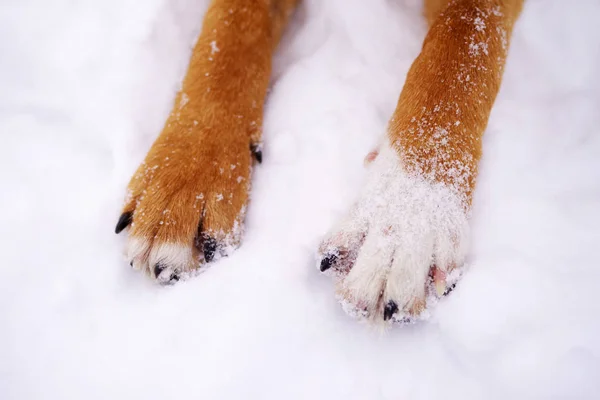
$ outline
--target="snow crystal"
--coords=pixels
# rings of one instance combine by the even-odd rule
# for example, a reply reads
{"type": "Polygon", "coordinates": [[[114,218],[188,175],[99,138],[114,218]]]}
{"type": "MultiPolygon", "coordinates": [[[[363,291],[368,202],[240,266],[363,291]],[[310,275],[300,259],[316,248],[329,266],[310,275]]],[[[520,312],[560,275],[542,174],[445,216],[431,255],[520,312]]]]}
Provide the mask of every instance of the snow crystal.
{"type": "Polygon", "coordinates": [[[210,42],[211,50],[211,54],[215,55],[214,54],[219,52],[220,50],[218,46],[217,47],[217,42],[214,40],[210,42]]]}
{"type": "Polygon", "coordinates": [[[189,100],[189,96],[184,92],[185,93],[181,93],[180,104],[179,102],[179,107],[180,111],[182,109],[188,104],[189,100]]]}
{"type": "Polygon", "coordinates": [[[484,32],[486,25],[484,21],[481,17],[480,18],[479,16],[474,19],[475,29],[480,32],[484,32]]]}

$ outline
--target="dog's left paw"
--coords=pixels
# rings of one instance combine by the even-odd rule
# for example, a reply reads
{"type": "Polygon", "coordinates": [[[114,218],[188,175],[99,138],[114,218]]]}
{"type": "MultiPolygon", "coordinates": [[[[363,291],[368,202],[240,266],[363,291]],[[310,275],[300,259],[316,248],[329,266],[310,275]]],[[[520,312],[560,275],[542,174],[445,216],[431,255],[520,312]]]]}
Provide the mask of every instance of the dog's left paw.
{"type": "Polygon", "coordinates": [[[452,288],[461,272],[466,248],[468,225],[465,198],[444,183],[436,183],[406,172],[395,150],[385,145],[371,164],[367,182],[356,205],[322,243],[319,249],[319,269],[337,278],[337,294],[344,308],[349,314],[372,321],[408,321],[427,318],[429,305],[452,288]]]}

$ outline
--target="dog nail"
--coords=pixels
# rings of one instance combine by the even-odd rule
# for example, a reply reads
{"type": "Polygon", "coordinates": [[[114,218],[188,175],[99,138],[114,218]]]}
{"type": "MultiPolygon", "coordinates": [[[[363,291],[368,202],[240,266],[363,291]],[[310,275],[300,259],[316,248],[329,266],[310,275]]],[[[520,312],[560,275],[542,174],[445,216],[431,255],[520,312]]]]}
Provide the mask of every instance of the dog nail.
{"type": "Polygon", "coordinates": [[[217,251],[217,242],[214,238],[210,237],[205,237],[203,241],[203,248],[204,258],[206,262],[210,262],[214,259],[216,251],[217,251]]]}
{"type": "Polygon", "coordinates": [[[165,268],[166,267],[159,263],[156,263],[154,267],[154,274],[156,278],[158,277],[165,268]]]}
{"type": "Polygon", "coordinates": [[[398,305],[392,300],[390,300],[387,304],[384,309],[384,321],[391,319],[394,314],[398,311],[398,305]]]}
{"type": "Polygon", "coordinates": [[[442,297],[445,294],[446,290],[446,285],[445,281],[440,279],[435,282],[435,287],[436,293],[438,297],[442,297]]]}
{"type": "Polygon", "coordinates": [[[456,283],[453,283],[453,284],[446,288],[445,293],[444,291],[443,296],[445,296],[452,292],[454,289],[456,285],[456,283]]]}
{"type": "Polygon", "coordinates": [[[337,260],[337,256],[334,254],[330,254],[321,260],[320,266],[320,270],[321,272],[325,272],[327,270],[332,267],[337,260]]]}
{"type": "Polygon", "coordinates": [[[250,150],[253,156],[259,164],[262,163],[262,144],[258,143],[260,144],[251,144],[250,146],[250,150]]]}
{"type": "Polygon", "coordinates": [[[131,212],[124,212],[120,217],[115,228],[115,233],[118,234],[128,226],[131,222],[133,213],[131,212]]]}

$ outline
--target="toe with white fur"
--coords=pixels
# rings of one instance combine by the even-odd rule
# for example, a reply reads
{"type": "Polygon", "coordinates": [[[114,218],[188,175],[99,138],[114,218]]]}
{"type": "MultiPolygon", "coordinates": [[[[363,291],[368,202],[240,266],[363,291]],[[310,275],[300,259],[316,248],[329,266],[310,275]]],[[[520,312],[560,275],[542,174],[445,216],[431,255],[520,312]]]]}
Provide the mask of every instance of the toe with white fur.
{"type": "Polygon", "coordinates": [[[461,193],[441,182],[434,182],[406,172],[397,153],[388,145],[383,145],[376,159],[369,166],[368,178],[357,203],[341,222],[328,235],[319,248],[319,266],[322,271],[332,272],[337,279],[337,295],[347,312],[374,322],[387,320],[402,321],[428,318],[430,306],[437,301],[441,285],[449,286],[460,274],[464,262],[468,233],[468,208],[461,193]],[[445,280],[432,282],[434,276],[443,276],[445,280]]]}

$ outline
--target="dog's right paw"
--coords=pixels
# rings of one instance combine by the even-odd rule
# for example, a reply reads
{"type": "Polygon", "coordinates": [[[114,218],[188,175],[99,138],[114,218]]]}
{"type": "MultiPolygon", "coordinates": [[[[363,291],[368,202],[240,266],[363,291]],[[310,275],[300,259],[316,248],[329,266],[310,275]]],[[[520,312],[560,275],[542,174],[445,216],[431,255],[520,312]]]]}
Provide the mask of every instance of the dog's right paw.
{"type": "Polygon", "coordinates": [[[222,124],[204,126],[193,119],[188,123],[177,119],[170,120],[129,183],[125,205],[115,229],[117,234],[128,227],[126,256],[131,266],[144,272],[161,283],[172,283],[178,281],[181,275],[196,269],[202,263],[211,261],[228,254],[239,245],[243,229],[244,214],[248,199],[252,156],[260,162],[261,156],[260,149],[249,145],[247,133],[239,131],[239,125],[228,123],[224,117],[222,124]]]}
{"type": "Polygon", "coordinates": [[[385,144],[378,152],[371,152],[366,160],[371,162],[369,176],[357,203],[341,222],[329,233],[320,246],[318,254],[318,264],[320,271],[334,276],[337,284],[336,294],[346,312],[360,319],[378,323],[387,321],[406,322],[427,318],[430,306],[440,297],[449,292],[461,274],[467,243],[468,223],[464,200],[443,183],[436,183],[407,172],[395,150],[385,144]]]}

